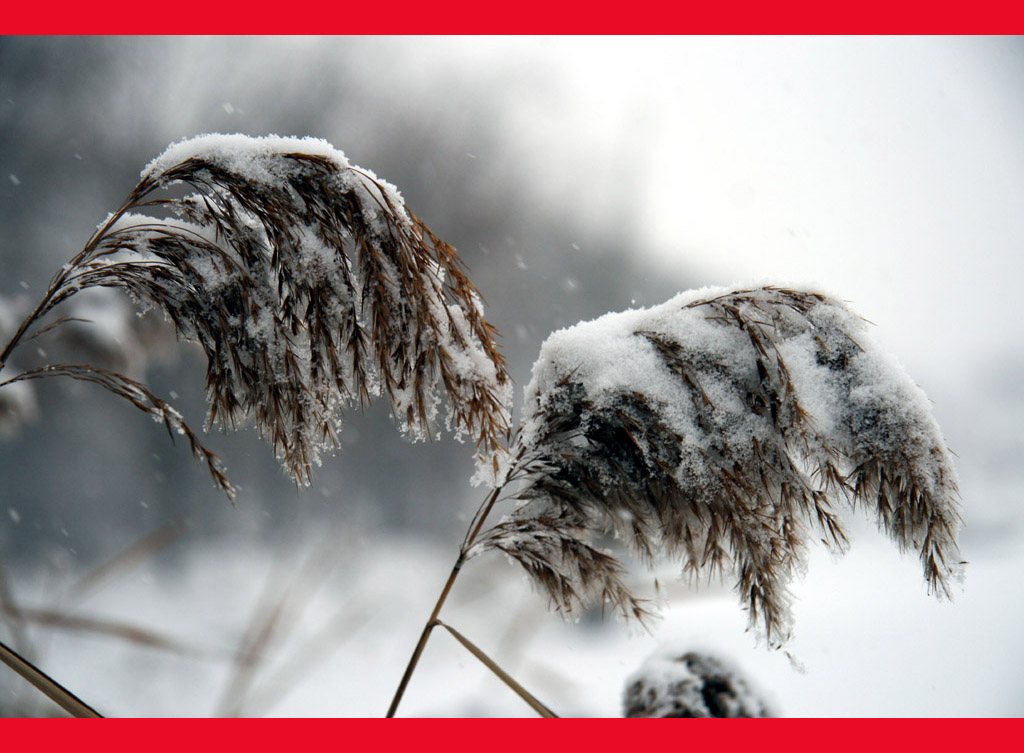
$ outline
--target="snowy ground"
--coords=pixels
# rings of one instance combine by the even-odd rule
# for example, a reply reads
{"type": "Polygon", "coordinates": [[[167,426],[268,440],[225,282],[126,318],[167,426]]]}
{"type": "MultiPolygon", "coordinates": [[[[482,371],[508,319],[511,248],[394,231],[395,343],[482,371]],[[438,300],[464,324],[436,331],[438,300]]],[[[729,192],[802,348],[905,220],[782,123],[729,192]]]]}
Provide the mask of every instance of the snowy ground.
{"type": "MultiPolygon", "coordinates": [[[[668,586],[670,607],[650,635],[596,619],[569,626],[547,612],[518,571],[495,557],[470,564],[442,616],[485,650],[558,714],[577,716],[618,716],[624,681],[652,651],[703,649],[735,661],[762,690],[780,714],[791,716],[1016,716],[1024,712],[1024,660],[1014,647],[1024,623],[1024,604],[1015,592],[1024,577],[1024,550],[1012,547],[973,556],[966,591],[952,605],[926,597],[916,562],[863,525],[848,556],[837,561],[821,550],[812,557],[807,577],[795,586],[797,635],[788,647],[792,657],[757,646],[730,591],[712,587],[696,594],[668,586]]],[[[229,693],[247,714],[298,716],[382,716],[453,553],[401,539],[359,541],[341,534],[329,551],[329,568],[307,567],[307,577],[294,579],[305,558],[290,550],[269,551],[246,541],[189,550],[185,571],[171,577],[155,562],[122,576],[71,612],[143,625],[201,651],[202,657],[186,657],[113,638],[68,631],[50,631],[39,662],[106,715],[199,716],[226,712],[225,698],[236,666],[232,656],[260,603],[290,587],[298,609],[281,613],[280,640],[270,640],[250,682],[229,693]]],[[[433,638],[401,708],[402,715],[531,716],[531,710],[449,637],[439,631],[433,638]]]]}

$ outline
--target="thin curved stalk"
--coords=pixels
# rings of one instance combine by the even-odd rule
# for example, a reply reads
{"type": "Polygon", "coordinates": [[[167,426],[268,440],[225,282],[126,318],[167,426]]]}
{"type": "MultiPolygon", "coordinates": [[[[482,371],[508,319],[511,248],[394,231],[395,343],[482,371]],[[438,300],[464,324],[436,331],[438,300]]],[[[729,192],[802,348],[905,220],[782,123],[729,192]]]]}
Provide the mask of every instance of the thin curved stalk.
{"type": "Polygon", "coordinates": [[[0,660],[7,665],[72,716],[79,718],[102,718],[101,714],[61,685],[26,659],[0,641],[0,660]]]}
{"type": "Polygon", "coordinates": [[[405,691],[428,641],[433,628],[438,624],[437,617],[448,596],[465,560],[464,556],[461,552],[425,625],[387,712],[386,718],[394,718],[405,691]]]}
{"type": "Polygon", "coordinates": [[[131,207],[138,196],[145,195],[135,192],[112,214],[101,227],[97,229],[84,248],[55,275],[43,297],[32,312],[26,316],[0,353],[0,372],[3,369],[12,352],[16,348],[32,325],[52,308],[53,299],[65,285],[70,274],[95,248],[100,240],[131,207]]]}
{"type": "Polygon", "coordinates": [[[425,624],[422,632],[394,695],[386,716],[388,718],[394,717],[410,680],[416,668],[434,627],[438,624],[438,616],[467,558],[467,554],[478,536],[489,513],[498,499],[503,486],[498,486],[487,496],[471,522],[469,530],[460,549],[459,555],[425,624]]]}

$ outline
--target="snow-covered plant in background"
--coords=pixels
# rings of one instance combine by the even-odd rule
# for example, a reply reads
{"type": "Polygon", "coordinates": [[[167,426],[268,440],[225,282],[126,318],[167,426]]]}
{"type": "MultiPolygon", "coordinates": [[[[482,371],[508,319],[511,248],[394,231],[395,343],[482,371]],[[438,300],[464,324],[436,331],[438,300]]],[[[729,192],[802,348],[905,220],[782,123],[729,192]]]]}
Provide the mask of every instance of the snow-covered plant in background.
{"type": "Polygon", "coordinates": [[[565,617],[597,606],[643,622],[651,607],[633,591],[618,553],[600,547],[615,538],[647,564],[670,557],[692,576],[732,578],[751,622],[777,647],[790,636],[788,583],[803,564],[807,542],[815,533],[840,552],[848,542],[836,510],[843,506],[868,510],[899,547],[919,554],[930,589],[946,596],[961,567],[956,538],[959,521],[956,473],[926,399],[901,368],[870,341],[864,322],[838,301],[815,291],[773,287],[691,291],[650,309],[613,314],[554,333],[543,345],[526,390],[521,426],[510,431],[511,383],[477,292],[455,252],[407,209],[397,190],[319,139],[203,136],[173,145],[144,170],[139,185],[52,281],[43,297],[15,328],[5,308],[0,372],[17,364],[16,374],[0,382],[0,418],[31,410],[28,382],[53,375],[98,383],[188,438],[193,452],[229,497],[236,494],[219,461],[175,410],[133,376],[105,366],[68,363],[22,364],[24,342],[79,323],[71,304],[83,290],[115,287],[172,322],[180,338],[199,344],[207,358],[208,425],[255,426],[294,480],[307,485],[323,451],[338,447],[344,410],[386,396],[400,428],[414,439],[435,435],[440,397],[447,399],[447,429],[474,438],[479,452],[475,480],[491,486],[461,544],[455,564],[426,623],[387,714],[394,715],[434,628],[443,627],[543,715],[553,715],[464,635],[438,617],[463,565],[482,552],[500,551],[519,564],[565,617]],[[66,315],[49,314],[63,303],[66,315]]]}
{"type": "MultiPolygon", "coordinates": [[[[151,364],[168,356],[173,352],[174,338],[153,316],[140,316],[135,306],[121,294],[107,288],[92,288],[81,291],[62,306],[64,315],[23,341],[34,340],[45,344],[45,350],[25,351],[27,358],[44,359],[48,351],[61,353],[71,362],[78,364],[85,363],[135,379],[141,379],[151,364]]],[[[6,385],[0,393],[0,437],[11,437],[22,424],[36,416],[38,401],[31,381],[26,379],[6,385]]],[[[0,342],[6,342],[32,305],[26,296],[7,297],[0,295],[0,342]]],[[[18,367],[22,359],[16,353],[8,366],[18,367]]]]}
{"type": "MultiPolygon", "coordinates": [[[[12,436],[22,424],[32,419],[37,412],[37,403],[34,392],[28,383],[7,385],[0,393],[0,438],[12,436]]],[[[9,336],[17,326],[18,301],[4,296],[0,296],[0,341],[9,336]]]]}
{"type": "Polygon", "coordinates": [[[623,715],[628,718],[761,718],[774,716],[770,707],[761,694],[732,664],[712,655],[695,652],[688,652],[678,656],[659,652],[649,657],[627,681],[623,699],[623,715]]]}

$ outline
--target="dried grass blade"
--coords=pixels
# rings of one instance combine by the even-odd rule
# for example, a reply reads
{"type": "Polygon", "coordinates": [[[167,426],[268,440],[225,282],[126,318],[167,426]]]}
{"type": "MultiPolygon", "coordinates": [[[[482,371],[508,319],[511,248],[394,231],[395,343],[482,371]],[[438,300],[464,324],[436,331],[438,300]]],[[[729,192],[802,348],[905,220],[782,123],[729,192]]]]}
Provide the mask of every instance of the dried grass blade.
{"type": "Polygon", "coordinates": [[[91,707],[33,664],[22,657],[0,641],[0,660],[71,715],[77,718],[102,718],[102,716],[91,707]]]}
{"type": "Polygon", "coordinates": [[[293,653],[287,662],[262,684],[261,689],[250,696],[246,702],[247,711],[253,715],[264,716],[290,693],[311,670],[324,661],[329,654],[343,644],[375,614],[367,605],[354,613],[349,603],[334,614],[332,619],[309,640],[293,653]]]}
{"type": "Polygon", "coordinates": [[[105,582],[115,579],[139,566],[143,562],[149,559],[179,538],[185,530],[180,521],[171,521],[148,534],[120,553],[92,570],[77,581],[69,588],[66,595],[69,600],[80,600],[90,592],[99,589],[105,582]]]}
{"type": "Polygon", "coordinates": [[[26,623],[25,617],[15,598],[7,576],[7,569],[0,562],[0,611],[5,615],[8,626],[12,635],[15,646],[26,652],[29,652],[29,642],[27,633],[25,629],[26,623]]]}
{"type": "Polygon", "coordinates": [[[312,553],[276,600],[271,600],[271,584],[276,580],[272,572],[236,655],[234,672],[221,701],[218,716],[241,716],[245,711],[259,667],[267,660],[275,643],[283,639],[295,626],[298,618],[312,599],[313,595],[329,574],[333,565],[334,550],[328,541],[312,553]]]}
{"type": "Polygon", "coordinates": [[[202,656],[204,652],[167,637],[150,629],[114,620],[70,614],[59,610],[22,607],[19,615],[25,622],[54,628],[105,635],[142,646],[184,655],[202,656]]]}
{"type": "Polygon", "coordinates": [[[443,627],[460,643],[486,666],[541,716],[547,718],[558,718],[558,716],[536,698],[498,665],[478,647],[454,628],[436,619],[435,624],[443,627]]]}
{"type": "Polygon", "coordinates": [[[215,485],[223,491],[233,503],[237,490],[228,479],[218,456],[204,446],[195,433],[172,406],[158,397],[141,383],[122,374],[105,369],[79,364],[54,364],[26,371],[12,378],[0,383],[0,387],[17,382],[57,376],[63,376],[96,384],[116,395],[127,400],[136,407],[164,425],[173,443],[175,432],[186,437],[195,460],[205,465],[215,485]]]}
{"type": "Polygon", "coordinates": [[[65,316],[67,317],[61,317],[36,332],[24,340],[26,342],[33,340],[49,332],[66,323],[73,322],[88,323],[92,323],[92,320],[78,317],[65,316]]]}

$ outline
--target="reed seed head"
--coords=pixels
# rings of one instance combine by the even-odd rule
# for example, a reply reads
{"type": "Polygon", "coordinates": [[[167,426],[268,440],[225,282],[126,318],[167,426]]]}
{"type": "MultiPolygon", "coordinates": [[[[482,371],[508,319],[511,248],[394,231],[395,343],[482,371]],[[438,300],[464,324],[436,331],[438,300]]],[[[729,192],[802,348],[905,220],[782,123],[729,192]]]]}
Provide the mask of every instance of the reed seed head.
{"type": "Polygon", "coordinates": [[[338,447],[343,411],[385,395],[402,430],[415,439],[434,436],[441,393],[447,398],[447,427],[456,434],[470,434],[489,464],[509,431],[510,380],[496,342],[497,332],[484,318],[481,299],[455,252],[407,209],[396,188],[351,163],[324,140],[211,135],[176,143],[150,164],[124,204],[102,224],[86,248],[56,275],[43,314],[85,288],[112,287],[124,289],[143,307],[159,309],[184,339],[200,344],[207,357],[208,424],[236,427],[251,424],[270,442],[285,470],[298,482],[307,485],[323,451],[338,447]]]}
{"type": "MultiPolygon", "coordinates": [[[[658,307],[613,314],[554,333],[543,346],[528,387],[522,426],[513,449],[520,462],[512,476],[525,481],[516,493],[523,505],[498,526],[497,541],[514,529],[515,537],[494,548],[532,550],[550,537],[548,520],[567,521],[563,534],[585,543],[612,533],[645,562],[670,556],[691,576],[730,575],[752,626],[759,626],[772,645],[781,645],[790,636],[789,582],[804,565],[807,542],[815,535],[840,552],[848,542],[836,509],[843,505],[868,509],[899,547],[919,554],[930,589],[947,596],[962,567],[956,541],[959,520],[956,472],[926,398],[899,366],[870,343],[864,322],[843,304],[818,292],[767,287],[737,290],[704,290],[681,295],[658,307]]],[[[546,562],[552,571],[582,585],[572,597],[603,592],[595,583],[614,571],[606,593],[615,593],[614,607],[631,602],[615,589],[621,580],[618,562],[602,562],[601,572],[562,568],[557,553],[572,549],[564,541],[546,562]]],[[[534,564],[526,568],[562,611],[576,612],[584,603],[566,603],[564,584],[534,564]]]]}

